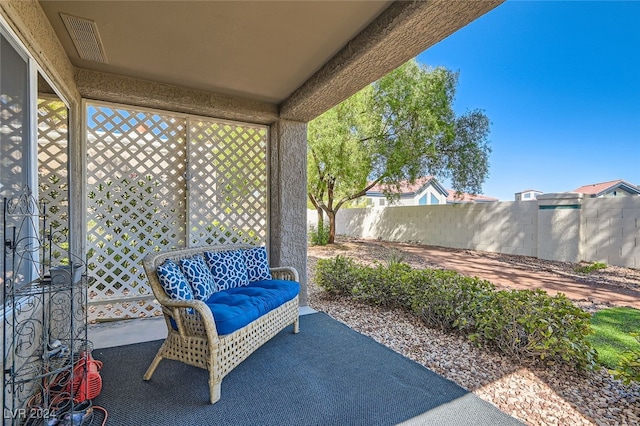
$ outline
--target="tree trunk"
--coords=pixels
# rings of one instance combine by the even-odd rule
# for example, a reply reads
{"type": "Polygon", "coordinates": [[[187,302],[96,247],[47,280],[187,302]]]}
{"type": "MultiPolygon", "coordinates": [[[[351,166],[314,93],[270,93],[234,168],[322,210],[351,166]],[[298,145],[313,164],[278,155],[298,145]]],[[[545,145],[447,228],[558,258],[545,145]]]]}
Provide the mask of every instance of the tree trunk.
{"type": "Polygon", "coordinates": [[[335,239],[336,223],[335,218],[336,216],[334,211],[330,211],[329,213],[328,211],[328,216],[330,224],[328,240],[328,244],[333,244],[335,243],[335,239]]]}
{"type": "Polygon", "coordinates": [[[317,212],[317,230],[318,232],[322,232],[324,228],[324,216],[323,211],[321,207],[317,206],[316,208],[317,212]]]}

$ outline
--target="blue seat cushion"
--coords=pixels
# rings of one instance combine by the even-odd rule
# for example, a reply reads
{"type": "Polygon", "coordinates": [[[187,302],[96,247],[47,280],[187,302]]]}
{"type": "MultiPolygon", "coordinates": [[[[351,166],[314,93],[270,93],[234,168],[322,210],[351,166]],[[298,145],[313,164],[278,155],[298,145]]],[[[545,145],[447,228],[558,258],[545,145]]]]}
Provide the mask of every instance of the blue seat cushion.
{"type": "Polygon", "coordinates": [[[251,283],[246,286],[233,288],[215,293],[205,302],[213,314],[218,334],[222,335],[229,334],[247,325],[261,316],[291,300],[299,293],[299,283],[283,280],[263,280],[251,283]]]}
{"type": "Polygon", "coordinates": [[[247,288],[263,289],[266,292],[273,295],[271,300],[276,304],[269,309],[269,311],[293,299],[299,294],[300,288],[299,283],[293,281],[274,279],[270,279],[268,280],[261,280],[250,283],[247,288]]]}

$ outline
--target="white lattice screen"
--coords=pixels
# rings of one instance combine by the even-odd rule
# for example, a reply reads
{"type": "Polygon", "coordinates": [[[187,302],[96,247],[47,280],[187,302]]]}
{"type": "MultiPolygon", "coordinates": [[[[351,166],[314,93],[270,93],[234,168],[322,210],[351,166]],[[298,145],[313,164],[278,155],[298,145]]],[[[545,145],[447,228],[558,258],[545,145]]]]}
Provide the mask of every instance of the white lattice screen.
{"type": "Polygon", "coordinates": [[[89,312],[90,320],[108,320],[160,315],[160,311],[147,284],[140,261],[150,251],[179,247],[244,241],[260,244],[266,240],[266,131],[265,127],[211,120],[203,120],[157,112],[142,111],[106,105],[89,105],[87,112],[88,226],[89,312]]]}
{"type": "Polygon", "coordinates": [[[53,236],[55,242],[52,254],[53,259],[61,260],[66,257],[68,253],[59,249],[68,250],[69,239],[68,178],[68,110],[65,104],[59,99],[42,96],[38,101],[38,180],[39,200],[47,205],[49,231],[53,236]]]}
{"type": "Polygon", "coordinates": [[[190,128],[189,155],[189,212],[190,246],[226,243],[244,242],[257,244],[266,242],[266,192],[267,188],[266,155],[266,129],[212,121],[192,121],[190,128]]]}

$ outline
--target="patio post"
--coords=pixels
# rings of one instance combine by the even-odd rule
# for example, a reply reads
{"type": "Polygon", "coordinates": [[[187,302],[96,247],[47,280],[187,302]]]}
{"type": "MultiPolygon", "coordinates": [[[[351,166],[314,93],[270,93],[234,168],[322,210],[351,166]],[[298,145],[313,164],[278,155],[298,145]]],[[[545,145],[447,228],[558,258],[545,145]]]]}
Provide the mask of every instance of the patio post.
{"type": "Polygon", "coordinates": [[[286,265],[295,267],[299,271],[301,288],[299,299],[301,306],[307,306],[307,281],[306,276],[307,254],[307,231],[306,227],[307,207],[306,171],[307,135],[307,123],[279,119],[270,128],[269,201],[269,253],[271,265],[276,266],[286,265]]]}

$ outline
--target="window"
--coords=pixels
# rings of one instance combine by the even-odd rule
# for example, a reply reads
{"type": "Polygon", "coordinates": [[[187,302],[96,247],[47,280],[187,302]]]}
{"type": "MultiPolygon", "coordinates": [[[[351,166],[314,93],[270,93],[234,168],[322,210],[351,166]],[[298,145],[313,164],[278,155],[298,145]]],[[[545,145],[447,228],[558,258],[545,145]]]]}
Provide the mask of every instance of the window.
{"type": "Polygon", "coordinates": [[[46,203],[48,216],[47,231],[57,238],[66,242],[64,252],[51,253],[53,258],[60,260],[68,255],[66,248],[69,243],[68,206],[68,166],[67,162],[68,132],[68,107],[58,96],[45,77],[39,74],[35,63],[7,29],[0,25],[0,159],[0,202],[12,200],[12,208],[6,210],[14,213],[0,227],[1,242],[9,239],[15,243],[15,251],[21,254],[15,258],[7,255],[4,263],[0,261],[0,284],[4,286],[10,283],[17,289],[36,278],[40,271],[41,261],[37,240],[32,239],[40,234],[43,225],[16,213],[42,212],[37,205],[38,201],[46,203]],[[16,202],[19,196],[24,201],[16,202]]]}
{"type": "MultiPolygon", "coordinates": [[[[7,33],[0,26],[0,157],[2,161],[0,165],[0,196],[4,199],[12,199],[22,193],[26,187],[35,189],[34,169],[32,165],[36,162],[31,159],[33,151],[30,123],[30,117],[31,111],[30,74],[28,57],[12,43],[7,33]]],[[[2,266],[1,283],[5,286],[5,265],[7,273],[13,270],[13,276],[6,276],[7,280],[12,280],[16,287],[32,280],[31,265],[25,262],[16,262],[16,266],[10,263],[14,260],[8,257],[6,261],[2,266]]],[[[0,237],[4,243],[7,237],[18,245],[20,241],[26,241],[33,232],[33,227],[23,227],[16,221],[8,220],[0,230],[0,237]],[[5,226],[8,235],[4,235],[5,226]]]]}
{"type": "Polygon", "coordinates": [[[437,205],[438,203],[439,205],[439,201],[437,197],[433,194],[431,194],[431,204],[437,205]]]}

